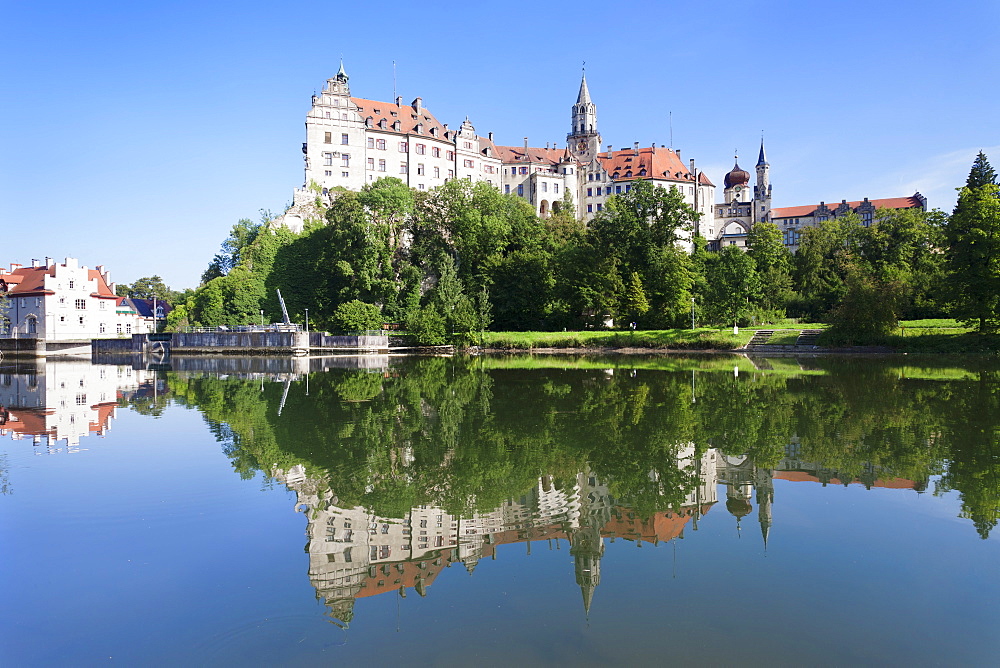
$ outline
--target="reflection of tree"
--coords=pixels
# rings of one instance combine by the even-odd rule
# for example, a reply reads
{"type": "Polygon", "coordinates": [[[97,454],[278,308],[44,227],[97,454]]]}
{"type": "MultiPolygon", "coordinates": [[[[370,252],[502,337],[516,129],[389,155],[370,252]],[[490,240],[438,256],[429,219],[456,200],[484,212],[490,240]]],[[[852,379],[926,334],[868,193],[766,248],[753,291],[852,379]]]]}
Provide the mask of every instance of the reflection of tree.
{"type": "Polygon", "coordinates": [[[952,392],[948,399],[953,408],[952,418],[944,429],[951,453],[951,460],[942,481],[942,489],[956,489],[962,493],[962,517],[971,519],[979,535],[985,539],[996,525],[1000,516],[1000,372],[980,372],[980,378],[976,382],[950,383],[952,392]]]}
{"type": "Polygon", "coordinates": [[[173,394],[202,411],[241,476],[303,466],[311,479],[321,481],[340,507],[363,506],[385,517],[402,517],[407,509],[430,504],[457,516],[493,509],[535,487],[542,475],[564,490],[585,466],[608,485],[612,497],[644,516],[680,506],[695,484],[694,461],[681,451],[714,447],[731,456],[743,456],[762,471],[777,467],[794,441],[796,458],[836,472],[842,482],[902,478],[921,484],[945,470],[942,488],[961,492],[964,512],[985,536],[997,521],[1000,492],[997,374],[992,372],[971,383],[965,371],[944,369],[908,369],[890,361],[836,359],[811,362],[818,367],[809,373],[696,373],[693,402],[691,374],[685,371],[491,368],[476,359],[423,358],[403,361],[387,374],[339,370],[310,376],[308,397],[303,382],[294,382],[279,416],[283,386],[251,380],[171,377],[173,394]]]}

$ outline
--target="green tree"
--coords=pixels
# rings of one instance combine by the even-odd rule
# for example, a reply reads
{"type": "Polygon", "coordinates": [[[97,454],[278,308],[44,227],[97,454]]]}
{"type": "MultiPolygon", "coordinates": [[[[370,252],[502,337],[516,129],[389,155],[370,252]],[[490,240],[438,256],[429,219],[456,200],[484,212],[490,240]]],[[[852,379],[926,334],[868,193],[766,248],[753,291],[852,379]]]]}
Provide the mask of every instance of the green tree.
{"type": "Polygon", "coordinates": [[[368,304],[355,299],[337,306],[331,319],[334,327],[339,331],[361,331],[381,329],[383,319],[380,309],[375,304],[368,304]]]}
{"type": "Polygon", "coordinates": [[[977,329],[981,333],[996,331],[1000,325],[1000,192],[995,184],[986,184],[972,188],[965,187],[960,191],[958,204],[945,230],[947,242],[948,283],[954,316],[977,329]]]}
{"type": "Polygon", "coordinates": [[[736,246],[727,246],[720,251],[716,260],[711,266],[709,277],[710,300],[708,304],[707,315],[714,322],[721,324],[736,324],[747,321],[753,313],[753,302],[758,298],[760,291],[760,281],[753,258],[736,246]]]}
{"type": "Polygon", "coordinates": [[[786,306],[793,296],[791,272],[791,254],[783,243],[782,234],[774,223],[764,222],[755,224],[747,236],[748,254],[754,261],[761,283],[759,303],[762,310],[762,316],[769,320],[784,318],[786,306]]]}
{"type": "Polygon", "coordinates": [[[141,277],[131,284],[121,284],[116,287],[116,295],[139,299],[154,299],[173,304],[179,294],[166,285],[160,276],[156,275],[149,277],[141,277]]]}

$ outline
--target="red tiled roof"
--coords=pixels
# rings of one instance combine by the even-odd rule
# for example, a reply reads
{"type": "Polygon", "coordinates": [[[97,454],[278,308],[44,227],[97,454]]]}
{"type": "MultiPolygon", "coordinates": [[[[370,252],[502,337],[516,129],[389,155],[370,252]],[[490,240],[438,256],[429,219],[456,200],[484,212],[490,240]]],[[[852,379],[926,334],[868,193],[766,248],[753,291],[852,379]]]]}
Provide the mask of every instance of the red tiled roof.
{"type": "Polygon", "coordinates": [[[352,97],[351,101],[359,107],[358,112],[362,119],[371,116],[373,125],[371,129],[400,134],[412,134],[418,124],[424,124],[420,135],[435,139],[445,140],[445,130],[429,110],[422,108],[418,111],[415,106],[407,104],[399,106],[394,103],[377,101],[352,97]],[[379,128],[379,123],[383,118],[386,122],[386,129],[379,128]],[[401,124],[398,131],[393,129],[393,124],[397,121],[401,124]],[[433,128],[437,129],[437,138],[430,134],[433,128]],[[396,116],[392,116],[392,112],[396,112],[396,116]]]}
{"type": "Polygon", "coordinates": [[[638,149],[638,156],[635,149],[626,149],[597,155],[597,159],[605,170],[610,174],[615,181],[624,181],[642,179],[649,179],[693,182],[694,178],[677,154],[668,148],[647,147],[638,149]]]}
{"type": "MultiPolygon", "coordinates": [[[[915,196],[901,197],[868,200],[876,208],[897,209],[920,208],[924,205],[919,198],[915,196]]],[[[777,208],[771,210],[771,218],[804,217],[813,215],[820,205],[811,205],[777,208]]],[[[840,206],[842,202],[826,202],[826,207],[833,212],[840,206]]],[[[863,204],[863,201],[850,201],[846,203],[852,210],[863,204]]]]}
{"type": "Polygon", "coordinates": [[[566,148],[540,148],[528,147],[526,154],[524,146],[495,146],[495,153],[504,164],[519,164],[537,163],[555,166],[564,162],[566,158],[566,148]]]}
{"type": "MultiPolygon", "coordinates": [[[[44,289],[44,276],[55,277],[57,265],[53,264],[47,267],[21,267],[9,273],[0,271],[0,280],[6,283],[8,287],[8,294],[14,296],[47,295],[55,294],[54,290],[44,289]]],[[[91,268],[88,272],[88,280],[97,280],[97,290],[90,296],[101,298],[117,298],[99,271],[91,268]]]]}

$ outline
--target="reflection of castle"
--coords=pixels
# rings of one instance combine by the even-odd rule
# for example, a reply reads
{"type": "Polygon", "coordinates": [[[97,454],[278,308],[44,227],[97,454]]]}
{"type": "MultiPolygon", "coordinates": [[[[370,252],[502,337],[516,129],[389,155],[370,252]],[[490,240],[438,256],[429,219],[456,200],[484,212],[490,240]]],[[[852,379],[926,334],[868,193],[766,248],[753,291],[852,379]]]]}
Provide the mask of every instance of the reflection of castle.
{"type": "Polygon", "coordinates": [[[98,366],[86,361],[63,360],[57,361],[39,361],[0,368],[0,436],[9,435],[15,439],[30,437],[37,446],[44,440],[49,447],[63,440],[70,449],[79,446],[80,438],[92,434],[104,435],[115,415],[119,397],[150,391],[150,372],[134,370],[125,366],[98,366]]]}
{"type": "Polygon", "coordinates": [[[697,456],[692,446],[679,453],[678,468],[694,473],[696,481],[679,507],[642,517],[613,497],[607,485],[586,469],[576,475],[571,486],[556,487],[549,476],[542,476],[532,490],[492,511],[459,518],[431,505],[412,508],[404,518],[382,518],[360,507],[339,508],[331,491],[325,491],[298,466],[287,472],[275,471],[275,477],[297,492],[297,507],[308,515],[309,577],[338,625],[351,622],[355,600],[392,591],[404,597],[410,589],[423,596],[442,570],[460,562],[471,575],[482,559],[495,559],[498,546],[523,542],[530,553],[533,542],[543,541],[550,548],[568,540],[586,612],[601,581],[601,563],[607,538],[656,544],[681,537],[688,522],[696,530],[700,518],[718,501],[717,486],[725,486],[726,506],[739,529],[743,519],[753,512],[752,500],[757,500],[757,519],[765,548],[770,534],[775,480],[846,484],[859,483],[865,486],[923,490],[927,481],[916,482],[897,478],[880,479],[874,466],[866,466],[863,475],[857,478],[800,459],[798,441],[794,438],[776,469],[760,468],[750,458],[727,456],[715,448],[697,456]]]}

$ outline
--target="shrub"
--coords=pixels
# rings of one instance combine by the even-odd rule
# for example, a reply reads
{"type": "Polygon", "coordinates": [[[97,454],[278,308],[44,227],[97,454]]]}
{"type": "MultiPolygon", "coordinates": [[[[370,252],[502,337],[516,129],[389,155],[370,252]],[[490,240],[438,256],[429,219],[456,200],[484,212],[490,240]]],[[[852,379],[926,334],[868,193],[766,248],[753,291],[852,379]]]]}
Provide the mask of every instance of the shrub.
{"type": "Polygon", "coordinates": [[[380,329],[382,324],[382,315],[378,306],[355,300],[341,303],[334,312],[331,319],[334,327],[341,331],[360,331],[380,329]]]}

